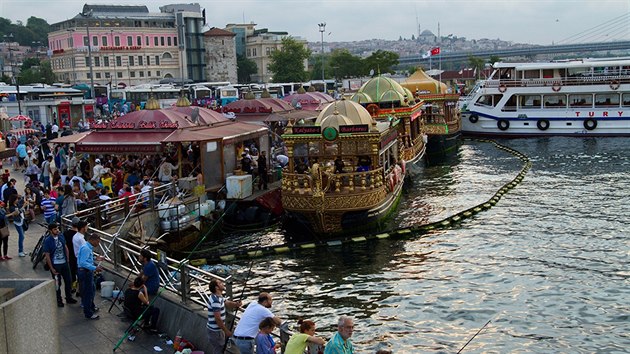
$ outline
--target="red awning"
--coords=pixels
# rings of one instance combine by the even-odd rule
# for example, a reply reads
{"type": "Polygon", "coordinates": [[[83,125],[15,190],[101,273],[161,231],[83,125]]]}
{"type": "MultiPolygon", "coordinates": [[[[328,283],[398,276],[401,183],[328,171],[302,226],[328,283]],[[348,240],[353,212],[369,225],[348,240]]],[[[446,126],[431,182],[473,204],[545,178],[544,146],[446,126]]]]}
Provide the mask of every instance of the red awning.
{"type": "Polygon", "coordinates": [[[88,153],[110,153],[115,154],[138,153],[159,153],[161,150],[161,142],[173,132],[171,131],[153,131],[135,132],[97,131],[90,134],[76,144],[76,151],[88,153]]]}

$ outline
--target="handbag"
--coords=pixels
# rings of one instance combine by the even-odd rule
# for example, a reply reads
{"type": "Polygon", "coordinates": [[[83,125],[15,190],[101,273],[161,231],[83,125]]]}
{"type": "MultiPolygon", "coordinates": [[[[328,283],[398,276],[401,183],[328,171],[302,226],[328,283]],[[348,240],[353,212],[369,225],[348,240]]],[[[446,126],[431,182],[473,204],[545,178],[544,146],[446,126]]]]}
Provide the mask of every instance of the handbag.
{"type": "Polygon", "coordinates": [[[9,228],[8,225],[5,226],[1,228],[0,229],[0,238],[5,238],[9,236],[10,234],[9,228]]]}

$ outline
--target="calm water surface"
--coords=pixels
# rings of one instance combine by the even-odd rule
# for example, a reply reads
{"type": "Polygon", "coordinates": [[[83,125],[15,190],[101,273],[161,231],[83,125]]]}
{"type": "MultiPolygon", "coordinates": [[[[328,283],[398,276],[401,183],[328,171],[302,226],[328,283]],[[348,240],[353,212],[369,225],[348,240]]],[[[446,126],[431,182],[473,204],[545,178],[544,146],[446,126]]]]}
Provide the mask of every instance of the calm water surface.
{"type": "MultiPolygon", "coordinates": [[[[334,332],[338,315],[347,314],[355,317],[354,342],[359,353],[373,353],[378,349],[390,349],[396,353],[455,352],[487,322],[492,321],[466,348],[466,353],[595,353],[627,353],[630,349],[630,226],[630,139],[541,138],[500,141],[527,155],[534,164],[522,183],[505,195],[496,206],[452,228],[404,240],[386,240],[347,247],[319,249],[259,259],[254,262],[246,293],[251,300],[260,289],[271,291],[275,298],[273,309],[278,316],[291,319],[301,316],[317,321],[319,335],[329,338],[334,332]]],[[[485,201],[521,170],[522,161],[488,143],[466,140],[453,161],[444,166],[417,168],[391,227],[436,221],[485,201]]],[[[249,236],[256,245],[282,243],[282,233],[278,231],[249,236]]],[[[245,262],[233,265],[237,270],[236,280],[245,281],[249,264],[245,262]]]]}

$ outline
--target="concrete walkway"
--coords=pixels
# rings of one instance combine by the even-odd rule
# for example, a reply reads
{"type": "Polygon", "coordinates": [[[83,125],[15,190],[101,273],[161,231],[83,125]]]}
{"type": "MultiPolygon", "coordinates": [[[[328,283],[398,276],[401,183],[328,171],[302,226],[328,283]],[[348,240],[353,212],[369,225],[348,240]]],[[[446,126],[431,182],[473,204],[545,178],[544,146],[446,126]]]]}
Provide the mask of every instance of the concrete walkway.
{"type": "MultiPolygon", "coordinates": [[[[58,323],[60,334],[60,346],[63,353],[112,353],[115,346],[122,337],[131,322],[122,320],[118,315],[122,313],[122,308],[114,306],[111,312],[107,312],[113,302],[100,296],[98,290],[95,299],[95,304],[99,309],[100,320],[88,320],[84,318],[80,304],[66,305],[62,308],[57,308],[58,314],[58,323]]],[[[0,278],[6,279],[15,278],[31,279],[36,278],[51,279],[50,272],[44,270],[41,263],[34,270],[29,257],[18,257],[17,232],[11,223],[9,241],[9,256],[14,258],[10,260],[0,261],[0,278]]],[[[173,347],[165,344],[165,339],[161,338],[156,334],[152,334],[143,331],[138,334],[135,341],[131,342],[126,339],[114,353],[155,353],[154,346],[158,346],[166,353],[174,353],[173,347]]],[[[24,251],[30,253],[45,230],[35,222],[43,222],[43,215],[37,215],[35,220],[25,234],[24,251]]],[[[24,190],[24,179],[22,174],[11,171],[11,176],[17,180],[17,190],[21,195],[24,190]]],[[[107,280],[107,272],[104,276],[107,280]]],[[[38,333],[32,333],[35,337],[38,333]]]]}

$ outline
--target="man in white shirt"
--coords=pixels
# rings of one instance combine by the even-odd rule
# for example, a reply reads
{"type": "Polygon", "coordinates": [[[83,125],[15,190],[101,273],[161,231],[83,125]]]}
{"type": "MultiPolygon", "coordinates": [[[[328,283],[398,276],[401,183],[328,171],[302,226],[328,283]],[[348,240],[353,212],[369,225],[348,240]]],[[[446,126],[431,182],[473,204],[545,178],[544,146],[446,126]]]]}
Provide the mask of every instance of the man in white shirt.
{"type": "Polygon", "coordinates": [[[54,137],[58,137],[59,126],[58,126],[56,122],[53,122],[53,124],[51,128],[51,131],[54,137]]]}
{"type": "Polygon", "coordinates": [[[160,167],[158,176],[161,182],[166,183],[167,183],[171,182],[172,178],[172,171],[178,168],[178,167],[173,165],[168,161],[165,160],[161,165],[160,167]]]}
{"type": "Polygon", "coordinates": [[[96,158],[95,162],[95,166],[93,168],[93,172],[92,179],[90,179],[99,183],[101,182],[101,177],[104,172],[105,168],[101,165],[101,160],[96,158]]]}
{"type": "Polygon", "coordinates": [[[80,247],[86,243],[85,236],[85,234],[87,230],[88,224],[86,221],[79,221],[76,226],[77,227],[77,231],[73,237],[72,240],[73,247],[75,255],[75,257],[78,257],[78,254],[80,247]]]}
{"type": "Polygon", "coordinates": [[[270,294],[265,292],[263,292],[259,295],[257,303],[251,302],[248,306],[241,317],[232,337],[233,341],[239,349],[241,354],[254,354],[254,348],[255,338],[259,330],[259,325],[262,320],[268,317],[272,317],[277,326],[281,325],[281,320],[272,313],[269,309],[272,305],[273,300],[270,294]]]}

